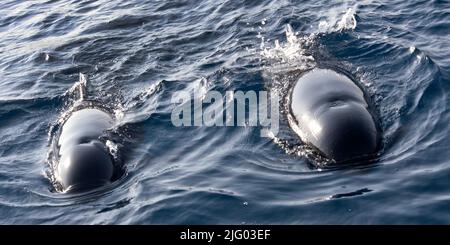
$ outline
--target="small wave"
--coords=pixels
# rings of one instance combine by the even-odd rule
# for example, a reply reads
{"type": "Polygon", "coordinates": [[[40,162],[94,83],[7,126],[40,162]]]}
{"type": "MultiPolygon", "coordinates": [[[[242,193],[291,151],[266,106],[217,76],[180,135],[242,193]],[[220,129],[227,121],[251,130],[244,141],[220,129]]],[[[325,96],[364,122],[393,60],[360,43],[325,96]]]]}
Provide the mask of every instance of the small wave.
{"type": "Polygon", "coordinates": [[[114,114],[117,120],[116,127],[117,127],[132,123],[137,123],[145,120],[151,116],[156,110],[159,104],[159,98],[162,88],[164,80],[162,80],[151,85],[143,90],[139,89],[139,92],[131,98],[128,102],[122,103],[118,103],[114,110],[114,114]]]}
{"type": "Polygon", "coordinates": [[[363,188],[358,190],[346,193],[341,193],[332,195],[330,198],[331,199],[347,198],[351,197],[358,196],[362,195],[366,193],[372,192],[373,190],[367,188],[363,188]]]}

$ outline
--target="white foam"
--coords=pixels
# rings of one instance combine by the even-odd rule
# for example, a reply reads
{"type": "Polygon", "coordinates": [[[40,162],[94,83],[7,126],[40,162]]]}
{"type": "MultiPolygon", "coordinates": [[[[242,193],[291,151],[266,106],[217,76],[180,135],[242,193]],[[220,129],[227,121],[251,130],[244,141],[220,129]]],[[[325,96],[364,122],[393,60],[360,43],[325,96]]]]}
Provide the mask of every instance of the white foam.
{"type": "Polygon", "coordinates": [[[118,151],[118,145],[114,142],[108,139],[107,141],[106,139],[106,147],[107,147],[109,151],[112,156],[117,157],[118,151]]]}

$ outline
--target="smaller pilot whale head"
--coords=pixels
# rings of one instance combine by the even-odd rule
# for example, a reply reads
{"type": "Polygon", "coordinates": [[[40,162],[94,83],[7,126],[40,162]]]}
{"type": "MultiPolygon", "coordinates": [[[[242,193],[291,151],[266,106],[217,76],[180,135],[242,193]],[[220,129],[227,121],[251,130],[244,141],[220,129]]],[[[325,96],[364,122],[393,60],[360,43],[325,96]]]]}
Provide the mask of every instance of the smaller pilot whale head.
{"type": "Polygon", "coordinates": [[[58,152],[59,160],[55,169],[56,173],[56,179],[61,186],[64,192],[74,192],[87,191],[104,185],[111,182],[114,175],[115,168],[114,160],[105,143],[100,140],[107,130],[111,128],[113,124],[113,119],[108,113],[102,110],[93,108],[86,108],[73,112],[63,125],[58,140],[58,152]]]}

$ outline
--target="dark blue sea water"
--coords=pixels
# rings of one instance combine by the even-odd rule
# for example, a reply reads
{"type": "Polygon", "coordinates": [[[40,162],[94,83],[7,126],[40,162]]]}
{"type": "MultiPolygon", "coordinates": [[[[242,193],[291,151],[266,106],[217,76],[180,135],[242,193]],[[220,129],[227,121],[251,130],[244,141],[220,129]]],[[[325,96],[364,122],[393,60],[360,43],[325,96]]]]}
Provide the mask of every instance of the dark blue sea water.
{"type": "Polygon", "coordinates": [[[445,0],[423,1],[332,1],[256,0],[234,1],[229,0],[179,1],[106,0],[94,1],[66,0],[15,1],[8,0],[0,2],[0,223],[9,224],[325,224],[450,224],[450,2],[445,0]],[[176,127],[171,124],[172,96],[177,90],[204,93],[213,90],[223,92],[231,90],[274,90],[285,96],[297,78],[297,71],[323,65],[337,67],[353,75],[371,97],[383,131],[383,149],[377,162],[367,165],[333,169],[315,168],[298,138],[287,125],[284,98],[280,102],[280,133],[270,138],[260,137],[261,127],[176,127]],[[119,123],[116,129],[126,141],[125,176],[101,193],[77,196],[58,193],[52,184],[48,156],[58,123],[75,99],[71,89],[79,79],[81,73],[87,76],[89,96],[114,111],[119,123]]]}

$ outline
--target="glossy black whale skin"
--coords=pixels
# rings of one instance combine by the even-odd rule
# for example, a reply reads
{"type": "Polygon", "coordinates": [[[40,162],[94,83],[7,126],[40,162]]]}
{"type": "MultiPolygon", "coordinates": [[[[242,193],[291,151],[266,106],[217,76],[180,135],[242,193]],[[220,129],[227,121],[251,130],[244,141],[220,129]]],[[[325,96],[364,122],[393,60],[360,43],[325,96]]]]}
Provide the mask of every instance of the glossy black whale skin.
{"type": "Polygon", "coordinates": [[[77,192],[90,190],[107,184],[111,182],[114,175],[114,160],[104,142],[98,140],[106,131],[112,127],[114,121],[110,114],[102,110],[93,108],[86,108],[73,112],[63,125],[57,142],[58,146],[58,164],[56,170],[56,179],[65,192],[77,192]]]}
{"type": "Polygon", "coordinates": [[[370,110],[363,91],[348,77],[332,70],[315,68],[305,73],[296,83],[292,90],[290,101],[290,105],[291,113],[289,122],[294,131],[299,135],[302,140],[316,148],[329,159],[333,159],[336,163],[345,162],[372,156],[378,152],[380,147],[380,135],[379,128],[370,110]]]}

